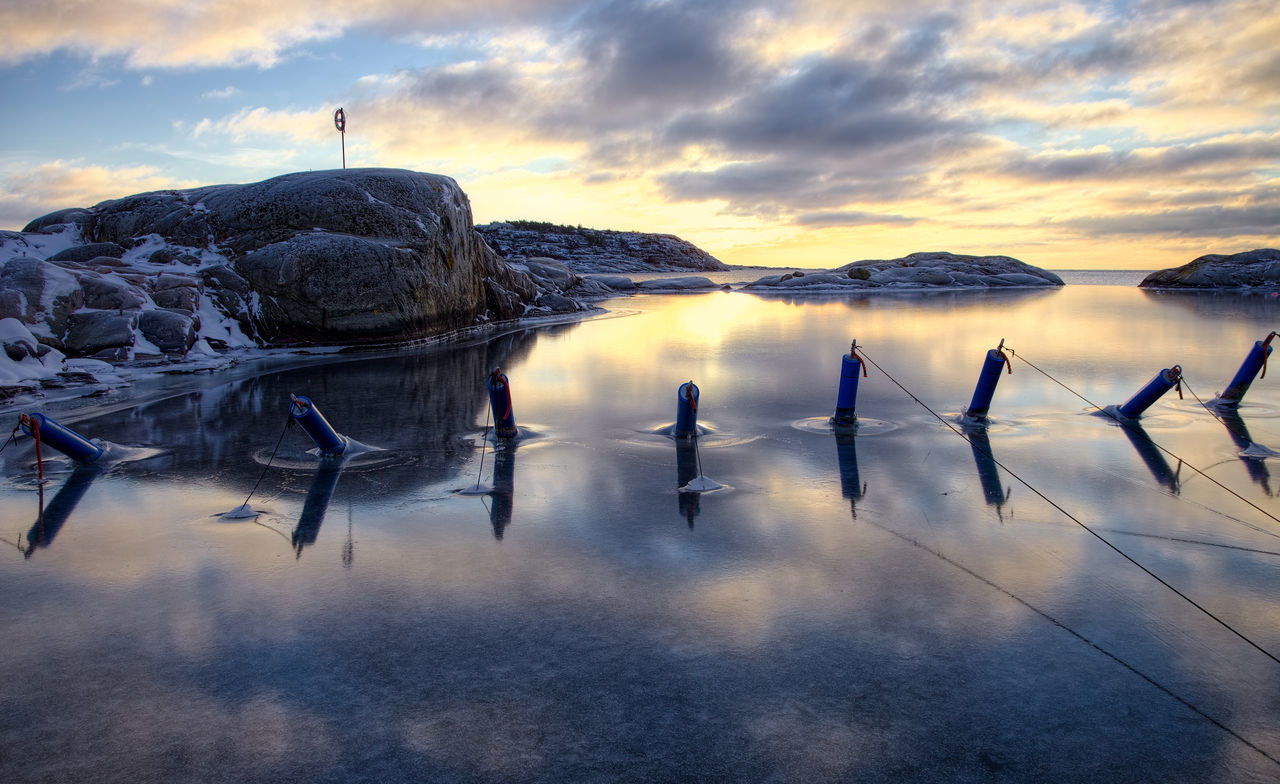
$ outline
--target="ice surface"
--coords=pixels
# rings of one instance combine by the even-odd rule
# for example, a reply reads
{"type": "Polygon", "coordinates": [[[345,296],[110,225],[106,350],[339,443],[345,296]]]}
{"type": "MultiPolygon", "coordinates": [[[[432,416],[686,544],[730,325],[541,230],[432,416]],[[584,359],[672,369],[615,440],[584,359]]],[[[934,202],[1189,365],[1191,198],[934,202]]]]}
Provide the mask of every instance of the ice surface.
{"type": "MultiPolygon", "coordinates": [[[[191,376],[166,394],[79,410],[67,424],[103,440],[169,450],[165,459],[127,463],[93,478],[63,463],[35,488],[32,443],[23,438],[0,454],[0,596],[4,638],[1,778],[14,781],[680,781],[1273,781],[1277,766],[1222,727],[1278,757],[1276,665],[1183,602],[1004,472],[1006,465],[1059,506],[1272,651],[1280,647],[1279,524],[1157,450],[1161,445],[1270,514],[1277,504],[1270,460],[1239,460],[1239,442],[1193,401],[1166,395],[1143,418],[1147,440],[1088,413],[1075,395],[1031,371],[1002,378],[992,407],[1001,423],[979,448],[942,425],[875,368],[859,385],[858,429],[831,429],[841,358],[854,334],[872,359],[936,411],[955,412],[969,400],[983,355],[1002,334],[1054,378],[1094,400],[1125,400],[1152,357],[1176,355],[1190,376],[1230,377],[1240,354],[1274,323],[1274,305],[1231,296],[1153,298],[1133,289],[1091,287],[997,296],[974,292],[817,302],[722,296],[651,297],[637,315],[524,331],[444,350],[390,352],[228,376],[191,376]],[[384,447],[394,459],[367,468],[311,459],[302,433],[285,436],[290,459],[264,468],[292,390],[311,391],[336,429],[384,447]],[[704,415],[726,442],[698,441],[707,470],[734,492],[675,492],[700,476],[694,447],[648,432],[675,415],[674,388],[696,377],[704,415]],[[515,410],[545,434],[497,453],[476,448],[488,401],[483,380],[496,364],[512,378],[515,410]],[[236,525],[209,516],[237,505],[261,477],[252,500],[264,513],[236,525]],[[455,497],[480,483],[482,499],[455,497]]],[[[1238,413],[1256,442],[1277,442],[1280,384],[1258,380],[1238,413]]]]}

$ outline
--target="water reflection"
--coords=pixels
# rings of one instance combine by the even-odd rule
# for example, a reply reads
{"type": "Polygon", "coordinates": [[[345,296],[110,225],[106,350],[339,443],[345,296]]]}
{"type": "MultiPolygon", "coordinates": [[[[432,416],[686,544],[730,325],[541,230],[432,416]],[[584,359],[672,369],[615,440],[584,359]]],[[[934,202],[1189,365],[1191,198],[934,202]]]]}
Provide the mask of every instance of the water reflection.
{"type": "Polygon", "coordinates": [[[300,558],[304,547],[315,543],[344,465],[342,459],[322,459],[310,486],[303,508],[296,526],[291,535],[291,543],[296,553],[296,557],[300,558]]]}
{"type": "Polygon", "coordinates": [[[1003,520],[1002,511],[1012,492],[1011,488],[1006,490],[1002,485],[999,469],[994,457],[986,428],[974,428],[966,431],[977,468],[985,500],[987,504],[995,507],[999,518],[1003,520]]]}
{"type": "Polygon", "coordinates": [[[44,489],[42,484],[38,488],[39,497],[37,521],[26,534],[27,546],[23,550],[25,558],[30,558],[36,549],[50,546],[53,540],[71,515],[97,477],[102,473],[101,467],[91,464],[78,464],[67,480],[51,500],[46,508],[44,504],[44,489]]]}
{"type": "MultiPolygon", "coordinates": [[[[1226,427],[1238,451],[1242,452],[1251,448],[1254,444],[1253,440],[1249,431],[1237,408],[1231,407],[1218,408],[1218,413],[1222,422],[1226,427]]],[[[1239,454],[1239,458],[1243,461],[1250,478],[1261,486],[1268,497],[1273,496],[1273,491],[1270,485],[1270,474],[1264,457],[1239,454]]]]}
{"type": "Polygon", "coordinates": [[[856,437],[853,430],[846,428],[835,428],[835,439],[839,468],[842,496],[850,501],[850,507],[853,518],[857,518],[856,504],[865,494],[867,487],[865,482],[861,480],[856,449],[856,437]]]}
{"type": "Polygon", "coordinates": [[[1142,293],[1150,300],[1165,305],[1174,305],[1202,318],[1245,318],[1271,322],[1280,314],[1280,298],[1275,291],[1252,291],[1245,289],[1226,291],[1205,290],[1201,291],[1161,290],[1141,289],[1142,293]]]}
{"type": "Polygon", "coordinates": [[[518,439],[509,439],[503,447],[495,450],[492,485],[493,489],[489,494],[491,501],[489,514],[495,540],[502,540],[506,529],[511,523],[513,514],[515,454],[518,447],[518,439]]]}
{"type": "MultiPolygon", "coordinates": [[[[860,388],[860,430],[819,436],[789,423],[829,411],[836,386],[830,362],[854,328],[906,387],[937,403],[973,389],[967,357],[1004,331],[1044,367],[1094,400],[1130,391],[1134,358],[1185,351],[1188,364],[1213,359],[1215,348],[1187,338],[1237,329],[1230,321],[1200,321],[1132,292],[1060,291],[1041,298],[953,311],[896,299],[853,315],[841,303],[794,306],[737,295],[626,301],[642,314],[597,321],[555,339],[528,336],[431,355],[365,356],[325,368],[301,368],[97,418],[92,432],[174,447],[174,470],[99,477],[62,542],[31,561],[0,558],[7,731],[50,739],[0,757],[0,781],[73,780],[106,769],[122,780],[205,778],[224,781],[383,780],[568,781],[624,769],[644,780],[726,779],[919,780],[1117,780],[1142,769],[1149,780],[1264,781],[1275,777],[1246,747],[1107,656],[1110,650],[1275,754],[1275,666],[1175,601],[1035,495],[1022,498],[1018,521],[992,526],[991,512],[1010,505],[994,455],[1073,516],[1126,534],[1142,562],[1275,648],[1280,611],[1273,526],[1231,506],[1248,525],[1224,525],[1205,508],[1226,508],[1217,485],[1189,481],[1175,498],[1143,477],[1135,494],[1133,453],[1068,391],[1030,374],[1000,393],[1005,425],[965,446],[876,373],[860,388]],[[338,500],[362,511],[361,571],[346,571],[329,555],[294,562],[257,526],[210,523],[208,513],[244,498],[281,428],[291,390],[313,396],[342,433],[388,450],[377,466],[348,462],[339,478],[276,465],[261,492],[286,514],[266,516],[295,551],[342,540],[338,500]],[[714,472],[744,488],[699,505],[701,495],[677,493],[679,515],[704,524],[695,535],[672,519],[669,444],[638,430],[668,417],[671,388],[697,377],[722,433],[748,434],[709,454],[714,472]],[[486,372],[498,363],[510,371],[524,420],[545,423],[542,441],[480,457],[486,372]],[[487,508],[446,492],[493,475],[487,508]],[[521,460],[521,528],[512,531],[515,461],[521,460]],[[735,319],[705,319],[709,299],[734,307],[735,319]],[[1097,645],[1071,639],[1052,618],[1068,622],[1097,645]],[[976,466],[985,503],[971,490],[976,466]],[[1144,346],[1115,336],[1146,335],[1144,346]]],[[[1170,413],[1146,426],[1193,466],[1231,457],[1216,423],[1170,413]]],[[[20,477],[0,484],[0,532],[25,546],[34,489],[20,477]]],[[[1266,384],[1242,413],[1262,440],[1280,391],[1266,384]]],[[[677,482],[696,482],[697,452],[676,447],[677,482]]],[[[343,566],[355,558],[350,510],[343,566]]]]}
{"type": "MultiPolygon", "coordinates": [[[[483,382],[494,365],[511,365],[526,356],[536,343],[540,330],[522,330],[482,344],[416,353],[340,358],[332,364],[294,368],[146,404],[117,415],[100,416],[85,422],[83,426],[111,441],[141,441],[173,450],[173,475],[209,481],[236,491],[251,487],[261,468],[253,456],[271,448],[287,414],[290,393],[306,394],[319,404],[336,430],[358,441],[388,450],[390,459],[373,470],[348,470],[352,493],[398,495],[426,483],[447,481],[471,452],[465,438],[483,416],[488,396],[483,382]]],[[[304,545],[308,526],[318,526],[318,519],[309,515],[301,533],[304,545]]],[[[315,481],[337,479],[323,470],[315,481]]]]}
{"type": "Polygon", "coordinates": [[[1033,288],[990,289],[952,289],[936,290],[920,289],[855,291],[800,295],[791,294],[779,289],[777,294],[767,289],[747,289],[743,291],[767,300],[795,306],[811,306],[818,303],[841,302],[852,310],[895,308],[907,305],[913,309],[924,308],[952,311],[975,307],[1027,302],[1052,296],[1061,291],[1061,287],[1039,287],[1033,288]]]}
{"type": "MultiPolygon", "coordinates": [[[[675,438],[677,465],[677,488],[683,488],[699,476],[696,439],[675,438]]],[[[694,528],[694,520],[700,512],[700,493],[689,491],[681,491],[677,493],[679,514],[685,518],[690,529],[694,528]]]]}
{"type": "Polygon", "coordinates": [[[1141,458],[1158,483],[1175,495],[1180,492],[1180,483],[1181,459],[1177,471],[1171,468],[1162,451],[1150,437],[1138,422],[1124,422],[1120,427],[1133,445],[1141,458]]]}

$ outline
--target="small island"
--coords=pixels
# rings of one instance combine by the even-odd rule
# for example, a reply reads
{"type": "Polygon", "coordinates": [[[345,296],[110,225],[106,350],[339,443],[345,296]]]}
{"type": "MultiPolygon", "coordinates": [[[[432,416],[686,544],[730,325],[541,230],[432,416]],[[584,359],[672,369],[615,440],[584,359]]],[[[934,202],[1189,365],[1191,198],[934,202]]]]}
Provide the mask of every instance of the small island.
{"type": "Polygon", "coordinates": [[[1039,287],[1065,285],[1060,277],[1053,273],[1006,256],[974,256],[935,251],[913,253],[905,257],[889,260],[865,260],[853,262],[826,272],[802,274],[796,273],[767,276],[743,287],[751,292],[780,291],[795,293],[843,292],[871,289],[976,288],[1039,287]]]}
{"type": "Polygon", "coordinates": [[[1147,276],[1139,285],[1143,288],[1156,289],[1183,289],[1272,288],[1280,287],[1280,249],[1256,249],[1234,254],[1209,254],[1201,256],[1183,266],[1156,271],[1147,276]]]}

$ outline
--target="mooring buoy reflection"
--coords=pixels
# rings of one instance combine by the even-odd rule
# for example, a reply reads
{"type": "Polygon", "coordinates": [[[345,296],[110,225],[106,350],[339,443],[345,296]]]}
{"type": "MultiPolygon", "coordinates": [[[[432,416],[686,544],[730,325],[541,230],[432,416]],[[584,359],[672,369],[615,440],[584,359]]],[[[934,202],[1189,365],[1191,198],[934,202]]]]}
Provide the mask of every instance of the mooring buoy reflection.
{"type": "Polygon", "coordinates": [[[976,464],[984,497],[988,505],[995,506],[999,518],[1003,521],[1003,505],[1009,500],[1012,490],[1004,487],[1001,481],[998,465],[995,460],[986,428],[975,428],[966,432],[976,464]]]}
{"type": "MultiPolygon", "coordinates": [[[[683,488],[699,476],[698,461],[695,439],[691,438],[676,438],[677,478],[677,488],[683,488]]],[[[685,518],[690,529],[694,528],[694,520],[700,511],[700,493],[683,490],[677,493],[679,514],[685,518]]]]}
{"type": "Polygon", "coordinates": [[[27,547],[23,549],[25,558],[30,558],[37,547],[48,547],[72,513],[96,478],[102,473],[101,467],[88,463],[78,465],[46,507],[44,503],[44,486],[39,486],[39,506],[37,520],[26,535],[27,547]]]}
{"type": "Polygon", "coordinates": [[[298,521],[291,535],[291,542],[296,554],[299,559],[305,546],[314,545],[343,468],[343,462],[338,459],[322,459],[311,484],[298,521]]]}
{"type": "Polygon", "coordinates": [[[1142,426],[1136,422],[1126,422],[1121,427],[1156,480],[1160,484],[1176,495],[1180,493],[1180,480],[1181,460],[1176,472],[1169,464],[1164,455],[1142,426]]]}
{"type": "Polygon", "coordinates": [[[489,513],[495,539],[502,541],[505,529],[511,524],[513,514],[515,453],[519,442],[513,439],[494,451],[493,488],[489,495],[491,502],[489,513]]]}
{"type": "Polygon", "coordinates": [[[866,483],[861,480],[859,470],[856,448],[856,437],[851,429],[845,428],[835,428],[835,436],[842,496],[850,500],[851,512],[856,520],[856,504],[866,493],[866,483]]]}
{"type": "MultiPolygon", "coordinates": [[[[1254,442],[1243,419],[1235,407],[1219,407],[1217,411],[1238,450],[1244,452],[1254,447],[1254,442]]],[[[1268,497],[1273,496],[1273,491],[1270,486],[1270,474],[1264,457],[1245,454],[1239,454],[1251,479],[1260,485],[1268,497]]]]}

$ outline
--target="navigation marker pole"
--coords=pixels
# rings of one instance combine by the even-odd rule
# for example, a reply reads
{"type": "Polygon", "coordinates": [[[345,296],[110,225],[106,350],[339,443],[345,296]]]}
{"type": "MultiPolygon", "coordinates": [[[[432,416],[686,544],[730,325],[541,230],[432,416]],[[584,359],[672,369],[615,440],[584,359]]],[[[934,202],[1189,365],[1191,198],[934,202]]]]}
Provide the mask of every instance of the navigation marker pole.
{"type": "Polygon", "coordinates": [[[334,122],[336,129],[340,132],[342,148],[342,159],[343,169],[346,169],[345,156],[345,132],[346,116],[343,108],[339,107],[334,114],[334,122]]]}

